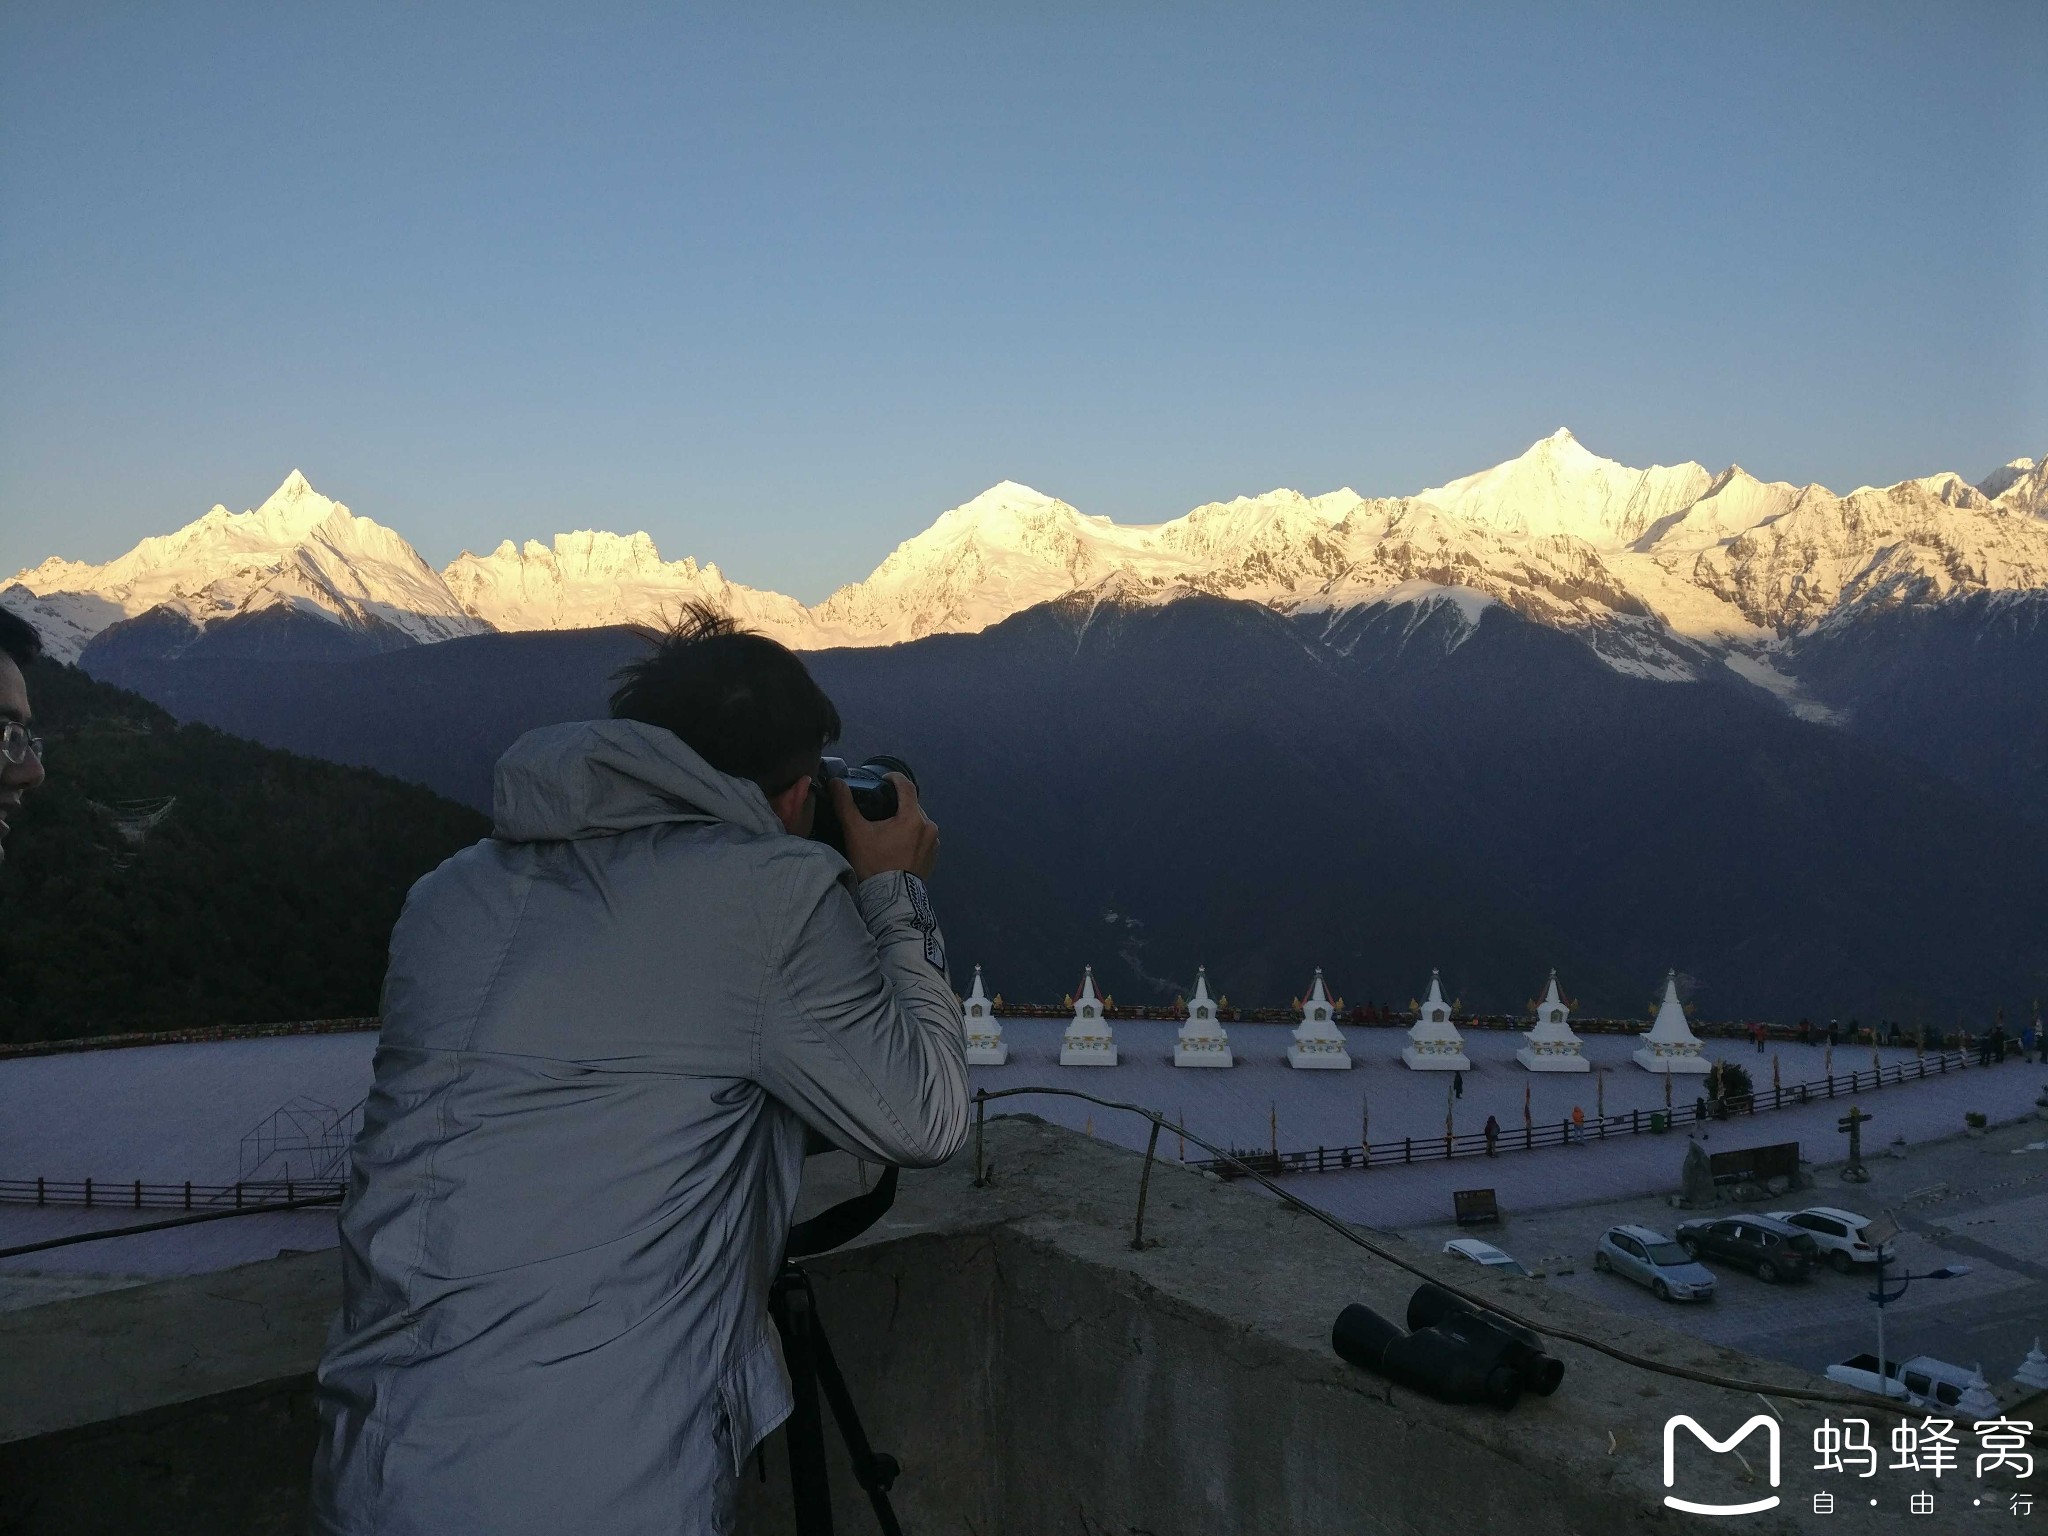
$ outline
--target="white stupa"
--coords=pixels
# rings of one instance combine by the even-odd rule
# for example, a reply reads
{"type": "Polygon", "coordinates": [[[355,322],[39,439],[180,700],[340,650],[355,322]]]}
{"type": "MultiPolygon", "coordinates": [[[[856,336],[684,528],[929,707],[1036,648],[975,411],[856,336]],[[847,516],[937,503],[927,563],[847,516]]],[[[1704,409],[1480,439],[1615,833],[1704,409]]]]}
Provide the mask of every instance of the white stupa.
{"type": "Polygon", "coordinates": [[[1451,1009],[1442,995],[1439,972],[1433,968],[1428,995],[1420,1006],[1418,1020],[1409,1031],[1410,1044],[1402,1048],[1401,1056],[1406,1065],[1415,1070],[1470,1070],[1472,1063],[1463,1050],[1462,1036],[1451,1021],[1451,1009]]]}
{"type": "Polygon", "coordinates": [[[2033,1391],[2048,1391],[2048,1355],[2043,1354],[2040,1340],[2037,1336],[2031,1350],[2014,1375],[2015,1382],[2033,1391]]]}
{"type": "Polygon", "coordinates": [[[976,965],[972,988],[963,1006],[966,1047],[966,1060],[969,1065],[1000,1066],[1007,1062],[1007,1046],[984,988],[981,968],[976,965]]]}
{"type": "Polygon", "coordinates": [[[1674,972],[1668,972],[1666,992],[1653,1024],[1644,1041],[1633,1053],[1634,1061],[1644,1069],[1655,1073],[1675,1075],[1683,1074],[1704,1075],[1712,1068],[1704,1055],[1702,1044],[1692,1032],[1677,994],[1674,972]]]}
{"type": "Polygon", "coordinates": [[[1973,1375],[1955,1406],[1959,1417],[1966,1415],[1970,1421],[1995,1418],[2000,1414],[1999,1404],[1983,1374],[1981,1364],[1973,1366],[1973,1375]]]}
{"type": "Polygon", "coordinates": [[[1568,1026],[1568,1011],[1559,991],[1556,972],[1552,969],[1543,999],[1536,1008],[1536,1026],[1525,1035],[1525,1045],[1516,1051],[1517,1058],[1527,1070],[1539,1072],[1587,1072],[1591,1067],[1583,1055],[1582,1042],[1568,1026]]]}
{"type": "Polygon", "coordinates": [[[1348,1070],[1353,1064],[1343,1036],[1333,1021],[1333,1006],[1325,986],[1322,971],[1317,967],[1309,994],[1301,1002],[1303,1021],[1293,1031],[1293,1040],[1286,1051],[1289,1064],[1297,1069],[1348,1070]]]}
{"type": "Polygon", "coordinates": [[[1198,967],[1196,987],[1188,1005],[1188,1017],[1177,1033],[1174,1056],[1175,1067],[1226,1068],[1233,1066],[1233,1056],[1224,1030],[1217,1019],[1216,1005],[1207,989],[1205,968],[1198,967]]]}
{"type": "Polygon", "coordinates": [[[1064,1066],[1098,1066],[1115,1067],[1118,1063],[1118,1054],[1111,1029],[1103,1014],[1103,1007],[1095,989],[1091,966],[1084,969],[1083,983],[1075,1002],[1075,1012],[1062,1038],[1060,1062],[1064,1066]]]}

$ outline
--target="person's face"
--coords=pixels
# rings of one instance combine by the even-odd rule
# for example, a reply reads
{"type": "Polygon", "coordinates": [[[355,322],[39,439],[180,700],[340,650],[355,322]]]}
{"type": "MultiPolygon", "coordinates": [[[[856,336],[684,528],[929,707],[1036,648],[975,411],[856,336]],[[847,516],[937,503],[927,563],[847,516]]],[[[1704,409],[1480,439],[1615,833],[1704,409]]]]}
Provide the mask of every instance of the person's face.
{"type": "MultiPolygon", "coordinates": [[[[0,857],[4,857],[4,843],[12,821],[26,793],[42,784],[45,774],[40,758],[32,751],[25,754],[22,762],[14,763],[0,753],[0,857]]],[[[0,727],[9,722],[32,728],[32,721],[25,680],[18,666],[10,657],[0,655],[0,727]]]]}

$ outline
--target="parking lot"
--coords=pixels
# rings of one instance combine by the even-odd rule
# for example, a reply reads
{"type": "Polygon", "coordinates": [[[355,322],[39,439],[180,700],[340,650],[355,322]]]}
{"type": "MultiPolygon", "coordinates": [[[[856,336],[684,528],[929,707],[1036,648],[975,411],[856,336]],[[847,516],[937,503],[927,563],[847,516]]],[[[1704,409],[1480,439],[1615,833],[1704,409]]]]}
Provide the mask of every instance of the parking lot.
{"type": "Polygon", "coordinates": [[[1674,1209],[1664,1197],[1634,1197],[1521,1214],[1507,1210],[1499,1227],[1460,1229],[1449,1223],[1405,1228],[1405,1236],[1436,1249],[1453,1236],[1482,1236],[1534,1269],[1569,1255],[1574,1272],[1552,1274],[1549,1281],[1623,1312],[1647,1315],[1699,1337],[1815,1370],[1876,1348],[1872,1271],[1843,1276],[1822,1265],[1807,1281],[1770,1285],[1730,1263],[1706,1260],[1720,1282],[1710,1303],[1661,1302],[1632,1280],[1595,1271],[1591,1258],[1599,1236],[1611,1226],[1636,1223],[1672,1236],[1681,1222],[1701,1217],[1832,1204],[1873,1217],[1890,1208],[1901,1227],[1888,1276],[1967,1264],[1972,1272],[1958,1279],[1916,1282],[1886,1310],[1887,1355],[1896,1359],[1925,1353],[1966,1366],[1980,1364],[1994,1389],[2009,1379],[2037,1336],[2048,1336],[2048,1122],[2031,1120],[1992,1130],[1981,1138],[1962,1136],[1916,1146],[1906,1158],[1873,1157],[1867,1185],[1842,1182],[1839,1163],[1817,1169],[1814,1187],[1753,1206],[1691,1211],[1674,1209]]]}

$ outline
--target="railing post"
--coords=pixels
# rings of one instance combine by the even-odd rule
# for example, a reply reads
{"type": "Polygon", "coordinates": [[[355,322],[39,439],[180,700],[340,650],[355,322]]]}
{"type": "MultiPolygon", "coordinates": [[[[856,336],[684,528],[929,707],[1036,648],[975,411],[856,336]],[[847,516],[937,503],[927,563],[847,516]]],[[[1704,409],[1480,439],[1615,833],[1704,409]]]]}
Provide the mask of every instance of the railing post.
{"type": "Polygon", "coordinates": [[[242,1208],[243,1202],[243,1187],[242,1182],[238,1180],[234,1186],[235,1205],[237,1209],[242,1208]]]}
{"type": "Polygon", "coordinates": [[[91,1208],[93,1204],[93,1181],[89,1176],[84,1182],[84,1203],[87,1208],[91,1208]]]}
{"type": "Polygon", "coordinates": [[[1639,1121],[1639,1110],[1633,1108],[1630,1113],[1631,1117],[1631,1134],[1639,1134],[1640,1130],[1639,1121]]]}
{"type": "Polygon", "coordinates": [[[1133,1250],[1142,1250],[1144,1246],[1142,1227],[1149,1186],[1150,1173],[1161,1121],[1160,1117],[1155,1114],[1151,1120],[1151,1128],[1141,1178],[1132,1243],[1133,1250]]]}
{"type": "Polygon", "coordinates": [[[37,1205],[42,1207],[46,1203],[45,1180],[43,1176],[38,1176],[36,1181],[37,1187],[37,1205]]]}
{"type": "Polygon", "coordinates": [[[140,1209],[142,1204],[142,1189],[141,1182],[138,1178],[133,1184],[133,1208],[140,1209]]]}
{"type": "Polygon", "coordinates": [[[987,1180],[984,1169],[983,1150],[983,1137],[985,1121],[986,1089],[976,1089],[976,1114],[974,1156],[974,1174],[973,1187],[981,1188],[986,1186],[987,1180]]]}
{"type": "Polygon", "coordinates": [[[1412,1138],[1404,1137],[1403,1148],[1404,1146],[1404,1163],[1412,1163],[1412,1138]]]}
{"type": "Polygon", "coordinates": [[[192,1184],[191,1180],[185,1180],[183,1188],[183,1207],[189,1211],[192,1207],[192,1184]]]}
{"type": "Polygon", "coordinates": [[[287,1183],[287,1203],[291,1203],[295,1198],[294,1185],[292,1180],[288,1176],[287,1183]]]}

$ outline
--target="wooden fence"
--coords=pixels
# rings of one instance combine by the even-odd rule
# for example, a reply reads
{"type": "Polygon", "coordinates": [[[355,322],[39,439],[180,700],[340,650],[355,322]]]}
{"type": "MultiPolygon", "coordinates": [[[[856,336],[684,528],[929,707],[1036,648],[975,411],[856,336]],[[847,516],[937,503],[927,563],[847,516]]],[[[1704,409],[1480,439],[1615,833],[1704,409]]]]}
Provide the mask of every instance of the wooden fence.
{"type": "Polygon", "coordinates": [[[39,1177],[31,1179],[0,1179],[0,1203],[121,1209],[177,1209],[189,1211],[260,1208],[266,1205],[323,1198],[339,1199],[346,1185],[340,1180],[305,1180],[243,1181],[228,1185],[200,1184],[189,1181],[173,1184],[141,1181],[64,1181],[39,1177]]]}
{"type": "MultiPolygon", "coordinates": [[[[1339,1172],[1390,1165],[1518,1151],[1662,1131],[1698,1123],[1697,1104],[1588,1117],[1582,1126],[1568,1120],[1500,1129],[1490,1148],[1484,1131],[1441,1136],[1408,1137],[1376,1143],[1285,1151],[1235,1152],[1241,1161],[1262,1174],[1339,1172]]],[[[1864,1071],[1838,1074],[1797,1084],[1758,1090],[1719,1109],[1709,1105],[1709,1118],[1759,1113],[1850,1095],[1966,1068],[1967,1052],[1947,1051],[1864,1071]]],[[[1232,1178],[1238,1171],[1219,1159],[1194,1159],[1185,1165],[1232,1178]]],[[[1704,1084],[1704,1077],[1681,1080],[1704,1084]]]]}

